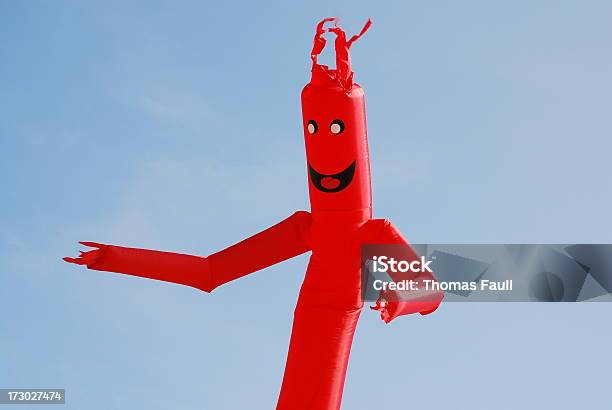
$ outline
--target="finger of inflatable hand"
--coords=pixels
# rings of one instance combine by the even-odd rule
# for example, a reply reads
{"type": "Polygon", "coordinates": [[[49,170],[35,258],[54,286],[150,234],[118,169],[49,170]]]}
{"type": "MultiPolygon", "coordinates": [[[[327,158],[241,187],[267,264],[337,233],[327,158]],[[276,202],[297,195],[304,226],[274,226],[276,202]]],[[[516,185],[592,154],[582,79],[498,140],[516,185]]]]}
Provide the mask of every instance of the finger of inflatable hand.
{"type": "Polygon", "coordinates": [[[390,316],[390,315],[385,305],[381,304],[378,300],[375,306],[370,306],[371,311],[372,310],[377,311],[380,313],[380,318],[387,323],[389,322],[390,316]]]}
{"type": "Polygon", "coordinates": [[[387,302],[380,299],[379,298],[376,302],[376,304],[372,306],[370,306],[370,309],[378,311],[385,309],[387,302]]]}
{"type": "Polygon", "coordinates": [[[69,263],[71,263],[81,265],[85,264],[84,260],[80,258],[78,258],[64,257],[63,260],[69,263]]]}
{"type": "Polygon", "coordinates": [[[106,245],[99,243],[87,241],[79,241],[79,243],[85,246],[87,246],[97,248],[104,248],[106,245]]]}
{"type": "Polygon", "coordinates": [[[93,249],[95,250],[84,251],[80,251],[80,257],[83,258],[87,257],[88,255],[92,255],[92,254],[100,252],[100,249],[93,249]]]}
{"type": "Polygon", "coordinates": [[[376,302],[377,303],[369,308],[372,310],[379,311],[380,313],[381,320],[382,320],[386,323],[388,323],[393,319],[390,314],[388,308],[390,302],[383,298],[379,298],[376,302]]]}
{"type": "Polygon", "coordinates": [[[393,320],[389,312],[386,308],[383,308],[380,312],[380,316],[383,321],[388,324],[389,323],[393,320]]]}

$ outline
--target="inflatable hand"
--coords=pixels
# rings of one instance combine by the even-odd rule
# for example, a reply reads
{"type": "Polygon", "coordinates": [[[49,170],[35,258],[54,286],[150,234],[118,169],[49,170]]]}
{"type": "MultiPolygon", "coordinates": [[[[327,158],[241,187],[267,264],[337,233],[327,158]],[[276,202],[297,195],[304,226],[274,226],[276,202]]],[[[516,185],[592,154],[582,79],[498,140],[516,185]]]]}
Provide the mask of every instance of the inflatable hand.
{"type": "Polygon", "coordinates": [[[194,287],[207,292],[212,290],[207,260],[205,257],[196,256],[142,249],[108,245],[92,242],[78,242],[86,246],[97,248],[91,251],[81,252],[77,258],[65,257],[64,261],[80,265],[86,265],[88,269],[119,273],[176,283],[194,287]]]}
{"type": "Polygon", "coordinates": [[[62,259],[67,262],[76,264],[90,266],[94,264],[102,257],[108,246],[106,245],[93,242],[88,242],[84,241],[79,243],[86,246],[96,248],[98,249],[87,251],[80,251],[80,255],[77,258],[65,257],[62,259]]]}
{"type": "Polygon", "coordinates": [[[399,316],[418,313],[424,316],[434,312],[439,307],[444,296],[443,292],[439,291],[397,291],[393,292],[382,293],[375,305],[370,307],[372,310],[379,311],[381,318],[385,323],[389,323],[399,316]]]}

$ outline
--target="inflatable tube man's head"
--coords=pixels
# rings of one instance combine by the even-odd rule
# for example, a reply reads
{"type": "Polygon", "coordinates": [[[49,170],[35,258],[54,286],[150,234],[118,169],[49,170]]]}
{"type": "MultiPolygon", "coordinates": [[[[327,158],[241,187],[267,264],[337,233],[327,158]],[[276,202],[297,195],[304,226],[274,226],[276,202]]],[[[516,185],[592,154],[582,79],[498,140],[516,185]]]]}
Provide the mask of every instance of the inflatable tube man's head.
{"type": "Polygon", "coordinates": [[[318,24],[311,57],[313,63],[311,80],[304,88],[301,95],[306,152],[308,167],[310,202],[312,211],[366,210],[371,216],[371,190],[364,93],[361,87],[353,81],[349,51],[352,44],[370,28],[371,20],[367,21],[360,33],[347,40],[344,31],[338,27],[336,18],[327,18],[318,24]],[[326,41],[323,37],[324,32],[331,32],[335,34],[336,68],[332,69],[317,63],[317,57],[325,47],[326,41]],[[334,22],[334,27],[325,29],[324,25],[329,22],[334,22]]]}

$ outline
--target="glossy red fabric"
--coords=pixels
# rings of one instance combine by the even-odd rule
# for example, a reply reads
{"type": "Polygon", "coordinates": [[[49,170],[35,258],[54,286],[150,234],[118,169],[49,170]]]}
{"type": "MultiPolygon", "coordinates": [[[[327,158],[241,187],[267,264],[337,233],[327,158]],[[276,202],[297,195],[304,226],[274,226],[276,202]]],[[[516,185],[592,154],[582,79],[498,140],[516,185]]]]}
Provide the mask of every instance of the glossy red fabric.
{"type": "MultiPolygon", "coordinates": [[[[369,20],[359,34],[348,40],[334,18],[322,20],[317,27],[311,57],[313,64],[311,81],[304,88],[301,95],[311,212],[300,211],[270,228],[220,252],[204,257],[83,242],[97,249],[82,254],[77,258],[64,258],[68,262],[86,265],[91,269],[122,273],[187,285],[209,292],[225,283],[308,251],[312,252],[295,311],[290,345],[277,410],[339,410],[354,333],[362,309],[360,248],[362,244],[408,243],[387,220],[372,219],[372,201],[364,93],[361,87],[354,83],[349,53],[350,47],[372,25],[369,20]],[[324,32],[335,33],[336,70],[317,64],[317,57],[325,46],[324,32]],[[324,28],[327,23],[335,23],[331,28],[324,28]]],[[[391,294],[383,294],[375,307],[386,323],[403,314],[418,313],[426,314],[436,309],[442,297],[438,294],[434,299],[408,301],[391,294]]],[[[418,259],[417,254],[409,250],[404,257],[418,259]]]]}

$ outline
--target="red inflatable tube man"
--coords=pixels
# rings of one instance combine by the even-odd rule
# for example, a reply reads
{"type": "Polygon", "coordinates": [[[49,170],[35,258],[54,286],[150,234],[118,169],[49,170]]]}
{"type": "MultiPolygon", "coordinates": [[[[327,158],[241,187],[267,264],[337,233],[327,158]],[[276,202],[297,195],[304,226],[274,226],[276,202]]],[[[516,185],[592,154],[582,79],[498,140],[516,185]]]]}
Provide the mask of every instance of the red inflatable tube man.
{"type": "MultiPolygon", "coordinates": [[[[295,311],[289,351],[277,409],[290,410],[322,410],[339,409],[353,337],[362,308],[360,245],[365,244],[408,244],[400,232],[388,220],[372,218],[372,202],[364,94],[362,88],[353,82],[349,52],[351,45],[370,28],[371,20],[367,22],[360,33],[348,39],[335,18],[327,18],[317,25],[311,57],[313,63],[311,81],[304,87],[301,96],[311,211],[299,211],[277,224],[228,248],[206,257],[115,246],[89,242],[80,243],[95,248],[75,258],[63,258],[68,262],[85,265],[90,269],[127,274],[186,285],[208,292],[223,284],[306,252],[312,252],[295,311]],[[325,46],[324,32],[335,33],[336,69],[318,64],[317,57],[325,46]],[[325,28],[326,23],[335,23],[331,28],[325,28]]],[[[400,315],[433,312],[439,305],[444,295],[436,293],[427,298],[404,299],[383,293],[373,309],[380,311],[381,317],[387,324],[400,315]]],[[[407,245],[405,259],[419,259],[407,245]]]]}

